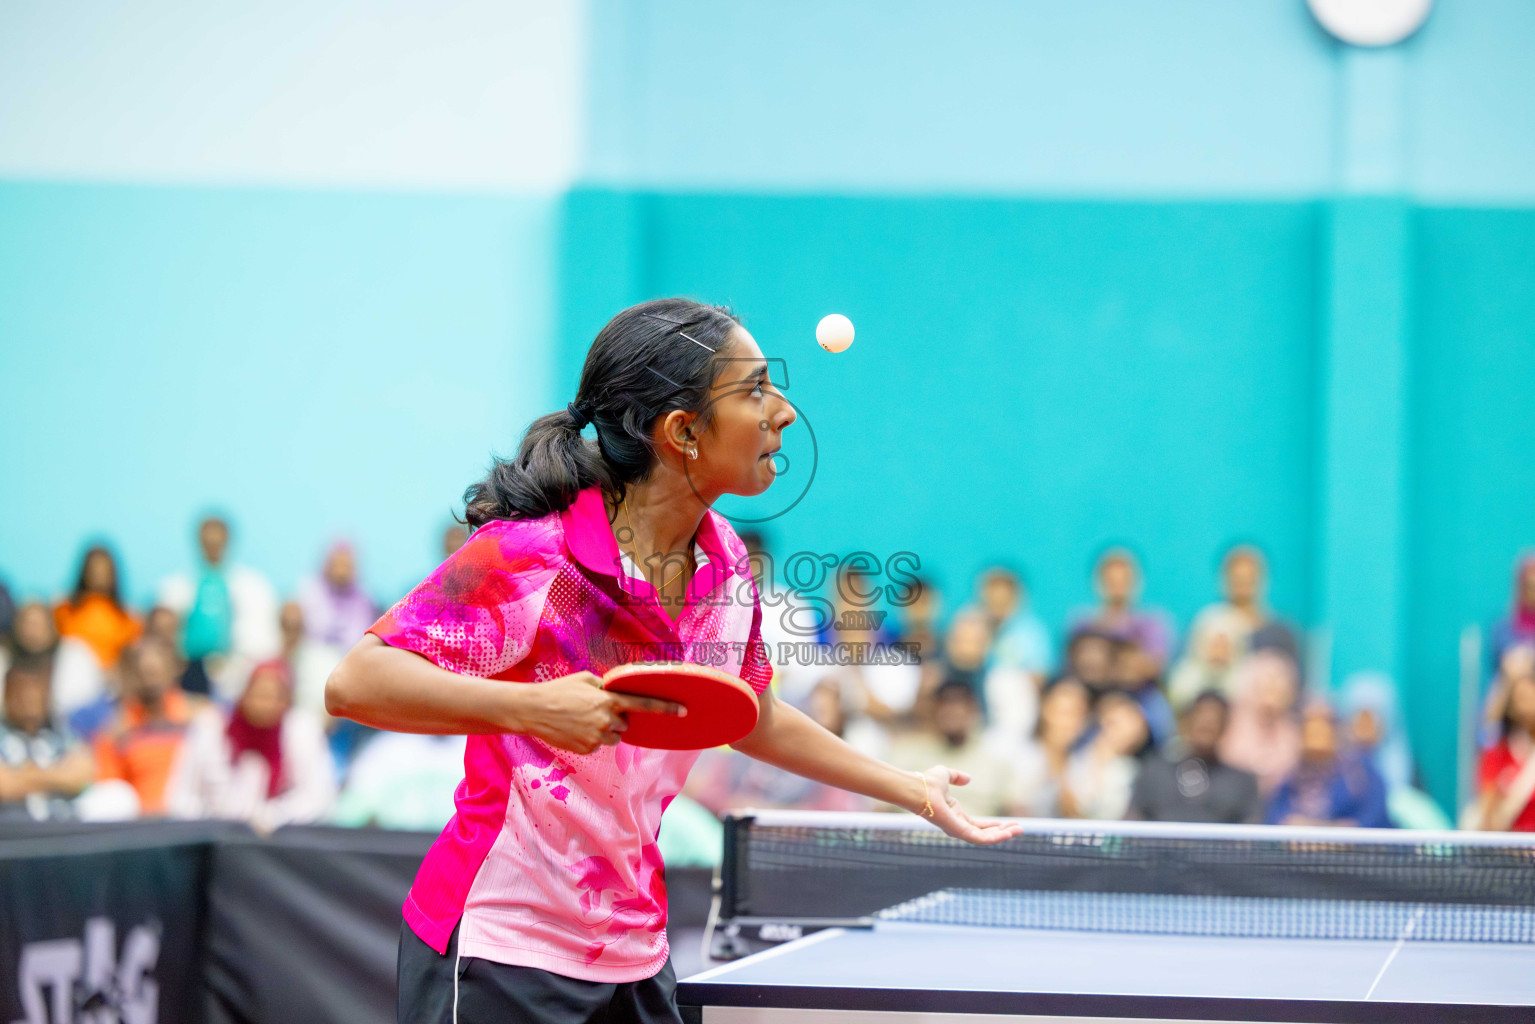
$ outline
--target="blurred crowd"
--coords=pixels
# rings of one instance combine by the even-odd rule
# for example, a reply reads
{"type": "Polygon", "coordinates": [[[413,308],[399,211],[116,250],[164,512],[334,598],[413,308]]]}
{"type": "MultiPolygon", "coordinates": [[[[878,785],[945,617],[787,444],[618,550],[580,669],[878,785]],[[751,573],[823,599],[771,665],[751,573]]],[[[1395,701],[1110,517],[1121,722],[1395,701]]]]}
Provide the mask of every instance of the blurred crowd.
{"type": "MultiPolygon", "coordinates": [[[[119,562],[110,547],[98,544],[84,551],[72,591],[55,601],[17,601],[0,585],[0,664],[4,669],[4,700],[0,723],[0,818],[118,820],[147,816],[241,820],[264,833],[286,824],[326,822],[437,829],[452,815],[452,793],[461,777],[464,738],[384,734],[326,714],[323,689],[330,671],[380,614],[381,607],[360,582],[357,553],[346,541],[332,544],[315,573],[284,601],[262,571],[229,560],[231,525],[211,516],[197,527],[195,557],[187,569],[158,583],[153,604],[140,612],[123,600],[119,562]]],[[[444,559],[468,538],[463,526],[451,525],[441,535],[444,559]]]]}
{"type": "MultiPolygon", "coordinates": [[[[796,616],[764,614],[764,635],[775,651],[777,693],[858,748],[914,771],[940,762],[971,777],[959,797],[973,814],[1199,822],[1449,828],[1455,825],[1422,790],[1394,681],[1379,673],[1358,673],[1332,691],[1324,681],[1308,680],[1301,636],[1266,601],[1268,566],[1260,550],[1238,545],[1225,553],[1208,603],[1180,637],[1169,614],[1141,604],[1142,574],[1134,554],[1118,548],[1102,554],[1092,572],[1097,605],[1080,609],[1055,631],[1033,611],[1024,579],[1003,566],[986,570],[945,620],[940,593],[920,579],[881,617],[851,598],[880,592],[883,581],[853,570],[842,573],[828,595],[834,613],[816,640],[830,645],[902,645],[921,654],[914,664],[871,658],[866,664],[824,665],[792,654],[802,649],[775,624],[796,616]]],[[[1516,568],[1510,611],[1491,629],[1491,663],[1483,695],[1477,796],[1460,814],[1460,828],[1535,830],[1535,558],[1516,568]]],[[[713,814],[748,807],[860,810],[883,808],[721,750],[705,753],[684,791],[713,814]]],[[[758,557],[772,563],[759,538],[750,536],[758,557]]]]}
{"type": "MultiPolygon", "coordinates": [[[[1167,613],[1140,603],[1141,569],[1130,551],[1108,550],[1092,570],[1097,600],[1053,630],[1034,613],[1024,579],[1004,566],[986,570],[950,615],[932,582],[914,578],[895,601],[888,583],[854,567],[832,575],[811,637],[797,634],[796,592],[780,588],[760,536],[743,532],[764,597],[763,634],[775,665],[774,692],[859,749],[913,771],[941,763],[971,776],[960,797],[972,814],[1073,818],[1445,828],[1452,824],[1420,788],[1393,680],[1369,672],[1347,678],[1335,692],[1306,677],[1301,637],[1266,604],[1267,564],[1257,549],[1240,545],[1224,554],[1211,598],[1181,637],[1167,613]],[[816,649],[862,654],[807,658],[816,649]]],[[[357,553],[344,541],[332,545],[315,573],[284,601],[262,572],[229,560],[230,524],[214,516],[199,523],[188,569],[158,583],[152,607],[135,610],[122,597],[118,559],[104,544],[84,552],[72,591],[56,600],[19,600],[0,586],[0,662],[5,672],[0,721],[0,818],[115,820],[143,816],[236,818],[263,832],[285,824],[322,822],[436,830],[446,822],[462,769],[464,738],[381,733],[325,714],[325,677],[382,611],[360,582],[357,553]]],[[[1491,667],[1483,692],[1478,797],[1460,814],[1462,828],[1535,830],[1535,558],[1517,567],[1511,609],[1491,630],[1491,667]]],[[[718,814],[743,807],[873,810],[868,800],[802,779],[721,748],[703,753],[662,834],[668,856],[683,863],[717,856],[718,814]]],[[[442,533],[444,559],[467,539],[456,524],[442,533]]]]}

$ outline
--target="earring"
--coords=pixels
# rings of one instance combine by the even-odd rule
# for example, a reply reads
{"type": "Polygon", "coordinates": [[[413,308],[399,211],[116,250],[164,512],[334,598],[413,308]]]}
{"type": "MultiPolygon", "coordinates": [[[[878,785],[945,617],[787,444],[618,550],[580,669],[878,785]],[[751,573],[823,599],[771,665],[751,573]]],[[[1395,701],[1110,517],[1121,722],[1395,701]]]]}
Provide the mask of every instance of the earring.
{"type": "Polygon", "coordinates": [[[689,458],[697,460],[698,455],[698,451],[696,447],[689,450],[688,453],[689,458]]]}

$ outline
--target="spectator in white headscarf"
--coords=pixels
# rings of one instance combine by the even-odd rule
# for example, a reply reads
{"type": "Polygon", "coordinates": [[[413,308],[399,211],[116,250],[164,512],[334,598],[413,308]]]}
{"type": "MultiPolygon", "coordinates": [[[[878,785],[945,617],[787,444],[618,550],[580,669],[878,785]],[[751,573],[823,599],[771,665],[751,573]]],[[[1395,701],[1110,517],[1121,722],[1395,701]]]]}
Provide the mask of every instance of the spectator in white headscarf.
{"type": "Polygon", "coordinates": [[[200,711],[188,726],[166,788],[166,807],[170,816],[186,818],[214,818],[244,821],[263,833],[283,825],[321,821],[330,811],[336,796],[335,768],[320,724],[307,712],[293,707],[292,681],[285,663],[274,659],[255,667],[243,693],[228,712],[213,704],[200,711]]]}
{"type": "Polygon", "coordinates": [[[1373,765],[1386,783],[1388,812],[1393,825],[1404,828],[1449,829],[1453,823],[1429,796],[1416,786],[1413,760],[1396,688],[1388,676],[1374,672],[1358,672],[1346,678],[1339,695],[1339,711],[1342,717],[1347,745],[1373,765]]]}

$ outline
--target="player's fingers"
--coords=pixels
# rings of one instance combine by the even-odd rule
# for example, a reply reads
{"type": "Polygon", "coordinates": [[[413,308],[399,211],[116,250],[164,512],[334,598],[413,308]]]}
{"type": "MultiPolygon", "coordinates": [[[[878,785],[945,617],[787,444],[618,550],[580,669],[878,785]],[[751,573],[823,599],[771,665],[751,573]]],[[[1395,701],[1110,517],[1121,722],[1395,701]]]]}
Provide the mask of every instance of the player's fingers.
{"type": "Polygon", "coordinates": [[[998,822],[987,820],[978,821],[965,815],[960,829],[956,831],[956,836],[977,844],[989,844],[1003,841],[1018,833],[1021,829],[1015,825],[1007,827],[998,822]]]}
{"type": "Polygon", "coordinates": [[[628,729],[628,723],[621,713],[616,713],[609,711],[609,721],[607,727],[608,731],[620,733],[628,729]]]}
{"type": "Polygon", "coordinates": [[[1022,834],[1023,829],[1022,825],[1015,821],[1007,821],[992,819],[988,819],[981,822],[984,828],[989,832],[1002,838],[1010,838],[1022,834]]]}
{"type": "Polygon", "coordinates": [[[989,845],[1003,842],[1017,835],[1019,831],[1013,830],[983,830],[973,842],[979,845],[989,845]]]}
{"type": "Polygon", "coordinates": [[[956,816],[972,828],[980,829],[982,824],[974,818],[956,801],[951,799],[950,804],[951,809],[956,816]]]}
{"type": "Polygon", "coordinates": [[[589,671],[579,671],[571,674],[572,678],[592,686],[598,689],[602,689],[602,682],[600,677],[589,671]]]}
{"type": "Polygon", "coordinates": [[[948,771],[950,784],[962,786],[970,784],[971,778],[967,773],[958,770],[950,769],[948,771]]]}
{"type": "Polygon", "coordinates": [[[957,837],[973,843],[980,843],[986,840],[986,832],[967,819],[960,819],[952,833],[957,837]]]}
{"type": "Polygon", "coordinates": [[[672,715],[683,718],[686,714],[685,706],[677,702],[625,694],[613,694],[611,707],[623,712],[636,711],[672,715]]]}
{"type": "Polygon", "coordinates": [[[618,732],[607,731],[601,734],[600,745],[612,746],[618,744],[622,738],[618,732]]]}

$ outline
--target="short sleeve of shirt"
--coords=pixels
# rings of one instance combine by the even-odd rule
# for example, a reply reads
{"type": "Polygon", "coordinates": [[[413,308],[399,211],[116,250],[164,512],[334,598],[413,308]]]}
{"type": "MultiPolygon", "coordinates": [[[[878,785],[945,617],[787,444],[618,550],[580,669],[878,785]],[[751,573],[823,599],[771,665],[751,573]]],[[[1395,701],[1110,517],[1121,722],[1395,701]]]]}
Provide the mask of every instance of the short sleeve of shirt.
{"type": "Polygon", "coordinates": [[[762,613],[756,590],[752,588],[754,607],[748,641],[742,664],[741,677],[759,695],[766,689],[772,680],[773,670],[768,651],[762,637],[761,629],[762,613]]]}
{"type": "Polygon", "coordinates": [[[449,671],[483,677],[497,676],[519,663],[532,649],[548,590],[563,561],[558,522],[552,517],[536,520],[496,521],[479,528],[457,552],[384,614],[369,630],[389,645],[414,651],[449,671]]]}

